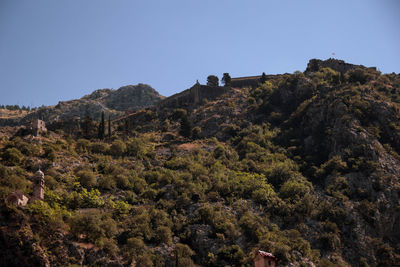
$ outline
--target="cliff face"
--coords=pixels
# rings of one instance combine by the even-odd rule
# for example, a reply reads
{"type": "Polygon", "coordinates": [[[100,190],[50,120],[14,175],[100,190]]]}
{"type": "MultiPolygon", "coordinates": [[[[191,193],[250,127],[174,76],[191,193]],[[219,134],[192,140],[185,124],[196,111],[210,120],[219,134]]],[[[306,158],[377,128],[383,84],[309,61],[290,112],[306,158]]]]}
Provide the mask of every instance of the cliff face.
{"type": "MultiPolygon", "coordinates": [[[[337,201],[336,205],[344,210],[346,216],[335,222],[339,227],[341,240],[336,249],[351,263],[355,264],[360,258],[373,259],[374,265],[380,261],[381,254],[386,242],[394,249],[400,241],[400,214],[398,209],[400,181],[399,134],[398,127],[400,119],[399,106],[397,100],[392,102],[392,96],[398,94],[398,88],[386,95],[378,90],[379,81],[382,77],[378,75],[364,84],[352,85],[346,84],[317,88],[312,97],[297,106],[296,111],[290,114],[285,126],[286,130],[282,139],[291,138],[283,142],[293,148],[293,157],[300,157],[303,163],[302,172],[321,190],[322,198],[337,201]]],[[[314,78],[312,73],[304,79],[314,78]]],[[[299,82],[296,91],[302,87],[299,82]]],[[[313,237],[318,240],[318,235],[313,237]]]]}

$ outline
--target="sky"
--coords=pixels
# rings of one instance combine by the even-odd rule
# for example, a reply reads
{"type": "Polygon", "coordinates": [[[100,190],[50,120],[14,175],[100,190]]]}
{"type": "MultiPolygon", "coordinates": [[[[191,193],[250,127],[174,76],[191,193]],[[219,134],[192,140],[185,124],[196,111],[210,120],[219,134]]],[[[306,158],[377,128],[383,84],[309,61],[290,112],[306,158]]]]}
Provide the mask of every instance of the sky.
{"type": "Polygon", "coordinates": [[[61,101],[76,99],[102,88],[118,88],[125,85],[143,83],[149,84],[161,94],[168,96],[186,89],[196,82],[205,83],[207,76],[213,74],[221,78],[223,73],[228,72],[233,77],[281,73],[292,73],[297,70],[304,71],[309,60],[313,58],[325,59],[334,57],[350,63],[376,67],[384,73],[400,73],[400,0],[303,0],[168,0],[0,0],[0,104],[14,104],[30,106],[54,105],[61,101]]]}

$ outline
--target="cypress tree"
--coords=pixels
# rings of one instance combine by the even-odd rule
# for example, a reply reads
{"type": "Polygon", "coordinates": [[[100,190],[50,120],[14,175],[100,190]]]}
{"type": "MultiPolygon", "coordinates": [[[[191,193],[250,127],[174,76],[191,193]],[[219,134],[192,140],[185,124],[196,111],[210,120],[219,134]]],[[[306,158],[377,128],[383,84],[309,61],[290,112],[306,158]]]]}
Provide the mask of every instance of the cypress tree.
{"type": "Polygon", "coordinates": [[[85,138],[90,138],[92,133],[93,128],[92,127],[93,124],[92,119],[89,114],[87,114],[81,125],[82,125],[83,133],[85,138]]]}
{"type": "Polygon", "coordinates": [[[181,118],[181,123],[180,134],[183,136],[188,138],[191,137],[192,133],[192,125],[187,115],[186,115],[181,118]]]}
{"type": "Polygon", "coordinates": [[[111,139],[111,123],[110,116],[109,114],[108,123],[108,138],[111,139]]]}
{"type": "Polygon", "coordinates": [[[105,125],[104,112],[102,112],[101,119],[98,129],[98,137],[100,140],[104,139],[105,131],[105,125]]]}
{"type": "Polygon", "coordinates": [[[266,72],[263,72],[260,80],[260,83],[263,84],[267,81],[267,77],[265,73],[266,72]]]}

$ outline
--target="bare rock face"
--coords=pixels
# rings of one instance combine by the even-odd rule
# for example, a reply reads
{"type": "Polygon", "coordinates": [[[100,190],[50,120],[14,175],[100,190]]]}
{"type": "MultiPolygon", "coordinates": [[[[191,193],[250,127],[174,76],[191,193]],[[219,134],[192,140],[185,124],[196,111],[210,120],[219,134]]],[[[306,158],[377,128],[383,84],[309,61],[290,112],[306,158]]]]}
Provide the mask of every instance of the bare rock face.
{"type": "Polygon", "coordinates": [[[317,96],[306,108],[301,117],[291,118],[299,124],[296,133],[303,137],[301,142],[306,154],[314,157],[316,164],[323,164],[335,157],[339,158],[347,162],[346,170],[315,177],[317,183],[322,183],[324,188],[328,188],[339,176],[348,183],[350,195],[353,199],[343,206],[348,215],[348,224],[344,224],[341,229],[343,236],[341,245],[344,249],[343,255],[356,255],[360,248],[366,253],[365,258],[376,260],[374,253],[374,238],[384,238],[391,244],[398,244],[400,240],[398,234],[400,218],[397,208],[400,201],[398,193],[400,170],[400,160],[391,151],[399,152],[399,133],[389,129],[391,122],[399,121],[399,114],[394,107],[382,99],[372,97],[368,92],[361,93],[360,102],[364,103],[361,111],[344,98],[336,96],[334,87],[324,93],[317,96]],[[352,158],[360,158],[364,161],[351,164],[352,158]]]}

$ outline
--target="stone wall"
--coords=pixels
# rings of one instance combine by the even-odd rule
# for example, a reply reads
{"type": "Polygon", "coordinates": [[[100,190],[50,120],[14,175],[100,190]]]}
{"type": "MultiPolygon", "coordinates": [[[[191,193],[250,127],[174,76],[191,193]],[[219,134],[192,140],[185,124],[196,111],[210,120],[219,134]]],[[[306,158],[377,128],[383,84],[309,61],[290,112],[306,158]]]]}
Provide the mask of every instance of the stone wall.
{"type": "Polygon", "coordinates": [[[195,85],[188,89],[184,91],[177,94],[171,96],[161,101],[157,106],[159,108],[169,107],[172,108],[176,107],[177,108],[185,108],[196,104],[201,102],[202,100],[207,99],[211,100],[229,91],[231,87],[226,87],[201,85],[197,82],[195,85]]]}
{"type": "Polygon", "coordinates": [[[250,76],[248,77],[244,77],[232,78],[231,81],[231,87],[241,88],[244,87],[253,87],[257,86],[260,82],[261,76],[250,76]]]}
{"type": "MultiPolygon", "coordinates": [[[[243,77],[232,78],[231,81],[231,87],[238,88],[248,87],[252,87],[252,88],[256,87],[260,84],[261,80],[261,75],[257,76],[253,76],[243,77]]],[[[277,78],[281,76],[282,75],[278,74],[276,75],[266,75],[266,80],[269,80],[277,78]]]]}

